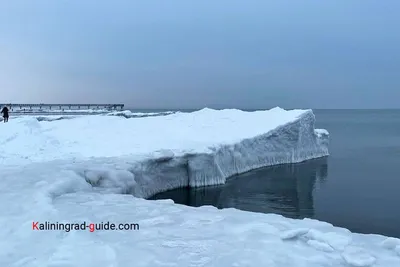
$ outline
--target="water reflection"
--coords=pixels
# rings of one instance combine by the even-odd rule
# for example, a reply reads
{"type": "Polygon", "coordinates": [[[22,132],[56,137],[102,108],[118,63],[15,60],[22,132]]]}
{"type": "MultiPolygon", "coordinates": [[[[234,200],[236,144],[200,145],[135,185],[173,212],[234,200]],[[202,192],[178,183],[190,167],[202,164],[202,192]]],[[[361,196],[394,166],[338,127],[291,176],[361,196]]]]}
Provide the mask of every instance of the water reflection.
{"type": "Polygon", "coordinates": [[[313,193],[316,183],[320,183],[326,181],[328,170],[327,158],[322,158],[297,164],[282,165],[260,169],[230,178],[225,185],[196,188],[185,188],[172,190],[158,194],[149,199],[172,199],[176,203],[192,206],[212,205],[218,208],[235,208],[249,211],[267,213],[276,213],[281,214],[287,217],[295,218],[314,217],[314,212],[313,193]]]}

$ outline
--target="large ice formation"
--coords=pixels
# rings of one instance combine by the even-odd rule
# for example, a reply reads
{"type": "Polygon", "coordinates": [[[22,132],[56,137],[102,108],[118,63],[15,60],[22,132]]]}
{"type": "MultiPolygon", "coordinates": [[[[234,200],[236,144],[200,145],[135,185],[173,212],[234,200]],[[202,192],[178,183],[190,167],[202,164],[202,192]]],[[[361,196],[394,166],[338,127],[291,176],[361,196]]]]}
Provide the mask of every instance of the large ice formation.
{"type": "Polygon", "coordinates": [[[238,110],[218,110],[206,109],[191,113],[178,113],[155,117],[129,119],[118,117],[96,116],[79,117],[65,121],[39,122],[31,118],[22,118],[13,122],[16,127],[4,133],[0,133],[2,140],[8,140],[0,150],[6,156],[8,161],[16,160],[38,161],[60,159],[73,159],[77,162],[76,169],[87,181],[99,187],[110,186],[110,180],[120,179],[133,180],[130,188],[118,188],[118,190],[145,198],[159,192],[179,187],[223,184],[228,177],[258,168],[278,164],[299,162],[328,155],[328,133],[324,130],[314,130],[315,116],[311,110],[294,110],[288,111],[278,108],[266,111],[246,112],[238,110]],[[127,163],[122,170],[108,167],[104,170],[104,160],[116,165],[121,159],[122,155],[127,163]],[[102,158],[100,167],[96,167],[91,159],[88,167],[84,162],[91,157],[102,158]],[[14,150],[20,146],[19,152],[14,150]]]}
{"type": "Polygon", "coordinates": [[[298,266],[317,267],[324,266],[347,267],[400,267],[400,240],[376,235],[361,235],[314,220],[295,220],[272,214],[251,213],[232,209],[218,210],[212,207],[194,208],[175,204],[171,201],[150,201],[119,193],[129,193],[144,197],[169,188],[187,185],[192,186],[221,183],[231,175],[266,165],[295,162],[328,155],[328,132],[314,129],[314,116],[311,110],[286,111],[279,109],[247,113],[235,110],[217,111],[207,109],[192,113],[179,113],[156,117],[127,119],[123,116],[93,116],[54,120],[38,120],[32,117],[13,118],[9,123],[0,125],[0,266],[106,267],[145,266],[266,266],[277,267],[298,266]],[[32,227],[36,223],[133,223],[141,225],[139,230],[99,231],[37,231],[32,227]]]}

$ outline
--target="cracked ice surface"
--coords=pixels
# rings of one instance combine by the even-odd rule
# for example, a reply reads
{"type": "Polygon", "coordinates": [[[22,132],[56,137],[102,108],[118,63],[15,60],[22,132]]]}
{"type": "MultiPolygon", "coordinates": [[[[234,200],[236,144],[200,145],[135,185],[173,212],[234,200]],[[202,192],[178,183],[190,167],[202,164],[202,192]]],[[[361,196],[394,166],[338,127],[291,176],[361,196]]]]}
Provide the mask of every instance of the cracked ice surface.
{"type": "Polygon", "coordinates": [[[150,266],[308,266],[379,266],[390,267],[400,266],[400,243],[398,239],[374,235],[361,235],[314,220],[295,220],[276,215],[245,212],[233,209],[219,210],[212,207],[193,208],[175,204],[171,201],[149,201],[139,198],[179,186],[222,183],[231,175],[262,166],[300,161],[328,155],[328,132],[314,129],[314,116],[311,110],[285,111],[278,108],[272,110],[248,113],[235,110],[216,111],[207,109],[187,114],[178,113],[157,117],[127,119],[120,116],[95,116],[49,121],[25,117],[14,119],[2,126],[0,133],[0,167],[2,182],[0,189],[0,266],[150,266]],[[141,226],[139,231],[71,231],[32,231],[32,221],[67,222],[89,222],[137,223],[141,226]]]}

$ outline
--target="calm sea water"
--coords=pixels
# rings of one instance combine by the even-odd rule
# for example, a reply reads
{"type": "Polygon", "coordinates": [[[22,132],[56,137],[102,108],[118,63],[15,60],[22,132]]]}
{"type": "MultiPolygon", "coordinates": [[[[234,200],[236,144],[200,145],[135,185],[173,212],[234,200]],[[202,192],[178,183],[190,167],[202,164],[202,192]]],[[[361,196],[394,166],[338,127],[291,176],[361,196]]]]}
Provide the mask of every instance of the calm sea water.
{"type": "Polygon", "coordinates": [[[261,169],[228,179],[226,185],[193,189],[181,189],[173,190],[156,195],[151,199],[172,199],[177,203],[193,206],[211,205],[221,208],[236,208],[249,211],[269,213],[276,213],[293,218],[302,218],[306,217],[326,221],[338,226],[344,227],[356,232],[381,234],[400,238],[400,110],[315,110],[317,121],[316,128],[324,128],[330,131],[330,154],[328,158],[315,160],[299,164],[285,165],[261,169]]]}

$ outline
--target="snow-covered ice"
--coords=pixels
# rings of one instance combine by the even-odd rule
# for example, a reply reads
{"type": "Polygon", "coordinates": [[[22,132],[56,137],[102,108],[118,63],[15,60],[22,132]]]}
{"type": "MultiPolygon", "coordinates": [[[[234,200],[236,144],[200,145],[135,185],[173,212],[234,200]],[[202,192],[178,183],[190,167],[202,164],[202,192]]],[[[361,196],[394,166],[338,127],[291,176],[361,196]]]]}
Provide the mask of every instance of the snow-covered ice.
{"type": "Polygon", "coordinates": [[[194,208],[175,204],[171,201],[151,201],[139,198],[178,186],[220,183],[233,174],[272,164],[295,162],[328,155],[328,134],[314,129],[314,115],[311,110],[285,111],[277,108],[269,111],[243,112],[236,110],[215,111],[207,109],[192,113],[179,113],[158,117],[128,119],[120,116],[98,116],[78,117],[66,120],[40,121],[32,117],[15,118],[8,123],[0,125],[0,169],[2,184],[0,188],[0,266],[151,266],[308,266],[376,266],[393,267],[400,266],[400,240],[376,235],[362,235],[315,220],[295,220],[272,214],[253,213],[232,209],[218,210],[212,207],[194,208]],[[129,231],[33,231],[33,222],[72,223],[138,223],[141,229],[129,231]]]}
{"type": "Polygon", "coordinates": [[[218,110],[205,109],[191,113],[177,113],[163,116],[129,119],[124,117],[104,116],[83,116],[67,120],[39,121],[33,117],[23,117],[14,119],[7,124],[7,131],[0,131],[1,149],[0,160],[4,163],[17,165],[38,162],[60,160],[74,160],[77,172],[87,180],[101,187],[112,184],[120,186],[122,180],[132,180],[131,187],[115,188],[139,197],[148,197],[159,192],[179,187],[223,184],[228,177],[257,168],[277,164],[298,162],[328,155],[328,134],[321,136],[314,128],[315,116],[311,110],[296,110],[288,111],[278,108],[267,111],[245,112],[238,110],[218,110]]]}
{"type": "Polygon", "coordinates": [[[179,113],[175,111],[153,112],[133,112],[129,110],[125,110],[123,111],[116,111],[108,113],[107,115],[112,116],[121,116],[127,118],[145,117],[156,116],[171,115],[169,114],[179,113]]]}

